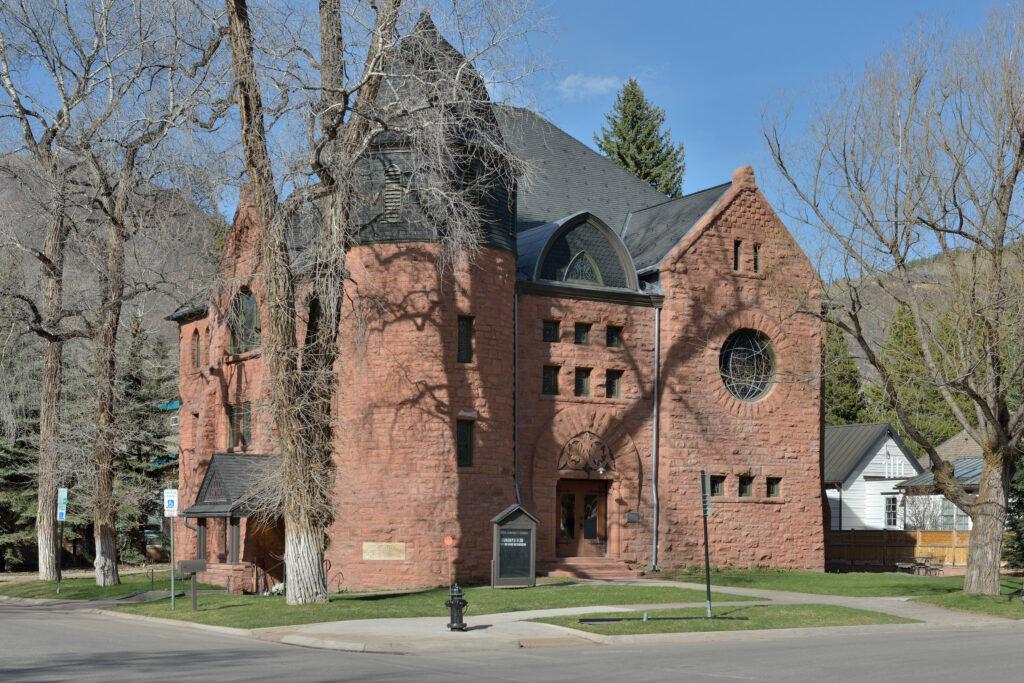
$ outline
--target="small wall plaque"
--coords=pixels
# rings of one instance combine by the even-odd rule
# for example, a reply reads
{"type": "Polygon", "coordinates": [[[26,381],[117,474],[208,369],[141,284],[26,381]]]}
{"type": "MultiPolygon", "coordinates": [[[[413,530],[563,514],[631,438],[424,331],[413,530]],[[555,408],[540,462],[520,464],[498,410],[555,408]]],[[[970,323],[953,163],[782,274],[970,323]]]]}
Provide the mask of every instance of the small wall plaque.
{"type": "Polygon", "coordinates": [[[362,548],[362,560],[390,561],[404,561],[406,558],[406,543],[382,542],[364,542],[362,548]]]}
{"type": "Polygon", "coordinates": [[[640,521],[640,517],[639,513],[635,512],[626,512],[626,523],[637,523],[640,521]]]}

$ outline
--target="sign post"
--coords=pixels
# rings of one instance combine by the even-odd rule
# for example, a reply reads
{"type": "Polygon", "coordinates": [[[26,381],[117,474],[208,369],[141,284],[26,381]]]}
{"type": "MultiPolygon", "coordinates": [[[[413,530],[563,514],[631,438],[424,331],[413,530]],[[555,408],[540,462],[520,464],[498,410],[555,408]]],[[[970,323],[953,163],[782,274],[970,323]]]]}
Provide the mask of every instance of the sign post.
{"type": "Polygon", "coordinates": [[[57,573],[56,592],[59,596],[60,591],[62,576],[63,542],[64,534],[64,523],[66,518],[66,514],[68,498],[68,489],[63,487],[58,489],[57,502],[57,520],[59,523],[59,540],[57,550],[57,573]]]}
{"type": "Polygon", "coordinates": [[[712,606],[709,552],[708,521],[708,517],[712,512],[711,489],[710,478],[703,469],[700,474],[701,478],[702,511],[704,542],[704,551],[706,591],[707,618],[712,618],[712,606]]]}
{"type": "MultiPolygon", "coordinates": [[[[163,506],[165,518],[175,518],[178,516],[178,489],[163,489],[163,506]]],[[[174,521],[172,519],[170,527],[170,561],[171,605],[171,609],[175,609],[175,596],[174,573],[175,569],[174,550],[174,521]]]]}

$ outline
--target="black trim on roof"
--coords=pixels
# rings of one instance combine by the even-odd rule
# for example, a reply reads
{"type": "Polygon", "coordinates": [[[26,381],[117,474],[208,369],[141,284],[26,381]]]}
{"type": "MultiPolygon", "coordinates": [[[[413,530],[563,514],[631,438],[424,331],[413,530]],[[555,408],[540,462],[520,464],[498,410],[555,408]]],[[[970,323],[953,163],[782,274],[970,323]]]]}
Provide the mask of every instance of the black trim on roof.
{"type": "Polygon", "coordinates": [[[187,517],[248,517],[252,511],[246,501],[246,496],[252,486],[264,472],[266,468],[274,466],[280,458],[274,455],[254,454],[215,453],[212,457],[206,471],[195,503],[182,513],[187,517]]]}

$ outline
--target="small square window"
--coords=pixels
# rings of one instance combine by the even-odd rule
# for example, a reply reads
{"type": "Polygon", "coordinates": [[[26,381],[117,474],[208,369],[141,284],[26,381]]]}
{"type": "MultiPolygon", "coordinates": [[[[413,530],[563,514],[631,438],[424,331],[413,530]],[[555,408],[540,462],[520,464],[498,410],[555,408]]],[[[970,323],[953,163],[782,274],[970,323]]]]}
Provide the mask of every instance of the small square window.
{"type": "Polygon", "coordinates": [[[591,368],[576,368],[575,373],[575,383],[574,392],[576,397],[585,397],[590,395],[590,384],[591,368]]]}
{"type": "Polygon", "coordinates": [[[712,475],[709,477],[710,481],[710,496],[724,496],[725,492],[725,485],[726,477],[723,475],[712,475]]]}
{"type": "Polygon", "coordinates": [[[543,341],[545,342],[556,343],[560,341],[560,321],[556,320],[545,320],[543,323],[543,341]]]}
{"type": "Polygon", "coordinates": [[[739,497],[753,497],[753,477],[748,475],[739,476],[739,497]]]}
{"type": "Polygon", "coordinates": [[[620,326],[608,325],[606,329],[606,346],[610,348],[617,348],[622,347],[623,343],[623,336],[622,338],[623,328],[620,326]]]}
{"type": "Polygon", "coordinates": [[[761,244],[755,243],[752,249],[752,265],[754,273],[759,273],[761,269],[760,258],[761,248],[761,244]]]}
{"type": "Polygon", "coordinates": [[[560,366],[544,366],[543,370],[542,385],[542,393],[549,395],[558,395],[559,391],[558,378],[560,366]]]}
{"type": "Polygon", "coordinates": [[[621,388],[623,372],[622,370],[606,370],[606,377],[605,385],[606,391],[606,397],[611,398],[620,398],[621,394],[621,388]]]}
{"type": "Polygon", "coordinates": [[[590,333],[592,325],[589,323],[576,323],[574,329],[574,340],[575,344],[585,345],[590,343],[590,333]]]}
{"type": "Polygon", "coordinates": [[[473,361],[473,326],[474,318],[466,316],[458,316],[458,337],[457,362],[462,363],[468,363],[473,361]]]}
{"type": "Polygon", "coordinates": [[[733,249],[733,270],[737,271],[741,270],[742,260],[742,240],[734,240],[733,249]]]}
{"type": "Polygon", "coordinates": [[[456,429],[456,443],[457,467],[468,467],[472,466],[473,462],[474,421],[470,420],[457,420],[456,429]]]}
{"type": "Polygon", "coordinates": [[[780,497],[781,493],[781,478],[777,477],[768,477],[766,480],[766,489],[767,497],[772,498],[780,497]]]}

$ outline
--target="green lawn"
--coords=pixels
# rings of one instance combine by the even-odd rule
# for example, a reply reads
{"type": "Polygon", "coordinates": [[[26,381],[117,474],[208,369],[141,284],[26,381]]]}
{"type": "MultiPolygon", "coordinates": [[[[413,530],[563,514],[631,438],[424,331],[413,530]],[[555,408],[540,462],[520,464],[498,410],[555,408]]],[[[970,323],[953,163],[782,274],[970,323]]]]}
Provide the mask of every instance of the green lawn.
{"type": "MultiPolygon", "coordinates": [[[[712,573],[712,587],[737,587],[791,591],[816,594],[871,597],[941,595],[959,592],[962,587],[963,577],[938,577],[918,576],[902,573],[829,573],[793,570],[763,569],[721,569],[712,573]]],[[[691,569],[668,571],[654,577],[701,583],[705,580],[703,570],[691,569]]]]}
{"type": "Polygon", "coordinates": [[[1020,600],[1021,578],[1003,577],[1002,582],[1002,595],[998,597],[990,596],[967,595],[959,591],[943,595],[924,596],[916,599],[917,601],[950,609],[982,613],[994,616],[1012,619],[1024,619],[1024,601],[1020,600]]]}
{"type": "MultiPolygon", "coordinates": [[[[89,600],[119,598],[150,590],[151,587],[149,573],[121,574],[121,584],[113,587],[99,587],[95,585],[95,579],[91,577],[69,578],[62,581],[60,595],[56,593],[56,583],[36,580],[16,581],[0,583],[0,595],[25,598],[52,598],[89,600]]],[[[156,590],[170,590],[170,572],[156,572],[154,576],[154,586],[156,590]]],[[[187,584],[176,580],[176,586],[181,590],[187,589],[187,584]]],[[[201,585],[202,588],[220,588],[222,587],[201,585]]]]}
{"type": "MultiPolygon", "coordinates": [[[[287,606],[282,597],[212,595],[199,597],[199,611],[192,613],[187,605],[180,605],[173,613],[167,600],[143,604],[117,606],[118,610],[135,614],[173,618],[208,624],[246,628],[255,628],[331,621],[397,617],[448,616],[448,610],[444,605],[447,595],[447,588],[402,594],[333,594],[328,604],[320,605],[287,606]]],[[[484,614],[525,610],[598,605],[658,604],[704,601],[704,592],[689,589],[655,586],[572,584],[561,583],[522,589],[493,589],[489,587],[472,587],[465,590],[468,603],[467,618],[484,614]]],[[[716,593],[716,600],[749,600],[753,598],[716,593]]]]}
{"type": "Polygon", "coordinates": [[[596,614],[538,619],[537,621],[605,635],[625,635],[709,631],[722,631],[886,624],[916,623],[914,621],[882,613],[829,605],[768,605],[747,607],[733,606],[714,609],[714,619],[706,619],[704,608],[662,610],[648,612],[649,621],[642,621],[642,612],[596,614]],[[580,618],[614,618],[627,617],[623,622],[580,623],[580,618]]]}

